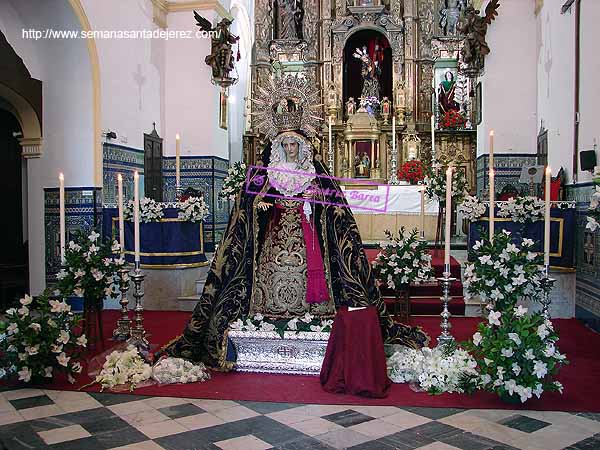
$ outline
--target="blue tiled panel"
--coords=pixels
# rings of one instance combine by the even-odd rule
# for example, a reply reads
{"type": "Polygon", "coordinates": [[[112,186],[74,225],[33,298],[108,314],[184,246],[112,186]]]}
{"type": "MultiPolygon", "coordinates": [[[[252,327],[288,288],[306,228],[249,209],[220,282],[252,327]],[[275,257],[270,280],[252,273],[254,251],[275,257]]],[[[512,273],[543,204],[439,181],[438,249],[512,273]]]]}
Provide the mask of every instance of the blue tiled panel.
{"type": "MultiPolygon", "coordinates": [[[[220,199],[218,195],[221,189],[229,167],[228,160],[212,156],[182,156],[180,160],[180,183],[183,190],[192,187],[202,192],[210,210],[210,215],[205,224],[205,248],[207,252],[212,252],[221,239],[229,218],[229,203],[220,199]]],[[[163,180],[164,184],[163,199],[167,202],[175,201],[175,156],[163,157],[163,180]]]]}
{"type": "MultiPolygon", "coordinates": [[[[518,154],[494,154],[494,164],[496,173],[495,182],[495,190],[498,195],[503,190],[506,185],[512,185],[518,188],[527,190],[528,186],[520,184],[519,180],[522,167],[529,166],[537,164],[537,156],[534,154],[518,154]]],[[[476,163],[477,195],[480,196],[487,191],[488,185],[489,159],[489,155],[485,154],[478,157],[476,163]]]]}
{"type": "Polygon", "coordinates": [[[600,332],[600,231],[592,232],[586,229],[587,219],[587,210],[594,187],[592,183],[582,183],[582,184],[566,186],[567,199],[576,201],[578,214],[577,220],[576,243],[577,278],[576,291],[576,317],[585,322],[600,332]]]}
{"type": "MultiPolygon", "coordinates": [[[[79,229],[101,228],[102,208],[102,189],[94,187],[66,187],[65,192],[65,211],[66,241],[70,241],[70,234],[79,229]]],[[[44,188],[44,199],[45,211],[44,217],[45,223],[45,254],[46,280],[50,283],[55,281],[55,277],[60,268],[59,192],[58,188],[44,188]]]]}
{"type": "Polygon", "coordinates": [[[144,151],[142,150],[111,143],[103,143],[103,202],[107,205],[115,205],[117,201],[117,176],[120,172],[123,177],[123,185],[125,201],[133,198],[133,173],[137,170],[140,175],[140,193],[144,193],[144,151]]]}

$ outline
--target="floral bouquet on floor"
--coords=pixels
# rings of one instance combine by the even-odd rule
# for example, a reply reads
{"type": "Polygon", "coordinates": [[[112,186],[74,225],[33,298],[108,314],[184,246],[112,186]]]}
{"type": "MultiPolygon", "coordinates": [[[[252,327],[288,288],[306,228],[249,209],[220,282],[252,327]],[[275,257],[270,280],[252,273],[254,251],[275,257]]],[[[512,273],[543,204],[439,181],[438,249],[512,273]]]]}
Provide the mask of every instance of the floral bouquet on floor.
{"type": "MultiPolygon", "coordinates": [[[[147,197],[143,197],[139,202],[140,222],[146,223],[159,222],[164,215],[163,208],[165,205],[147,197]]],[[[134,201],[130,199],[124,209],[124,219],[128,221],[133,221],[134,217],[133,208],[134,210],[134,201]]]]}
{"type": "Polygon", "coordinates": [[[118,270],[125,262],[123,257],[115,258],[113,254],[120,254],[120,246],[117,241],[113,241],[112,245],[107,242],[102,242],[98,233],[92,230],[89,235],[79,230],[75,235],[75,239],[69,242],[65,250],[65,267],[57,275],[58,282],[57,289],[64,298],[73,295],[84,297],[87,306],[98,307],[105,297],[117,298],[118,294],[118,288],[117,284],[118,270]]]}
{"type": "MultiPolygon", "coordinates": [[[[428,198],[437,200],[441,205],[445,205],[446,195],[446,172],[448,165],[435,164],[432,171],[431,169],[425,179],[425,183],[426,187],[425,192],[428,198]]],[[[462,203],[465,196],[467,183],[465,175],[462,170],[455,170],[453,174],[452,183],[453,203],[458,204],[462,203]]]]}
{"type": "Polygon", "coordinates": [[[406,161],[398,171],[398,179],[410,182],[412,184],[416,184],[423,181],[425,175],[422,162],[418,160],[406,161]]]}
{"type": "Polygon", "coordinates": [[[208,215],[209,209],[205,202],[203,198],[199,197],[188,197],[185,201],[178,204],[179,211],[178,214],[178,219],[191,222],[202,222],[208,215]]]}
{"type": "Polygon", "coordinates": [[[409,234],[403,226],[398,232],[398,236],[394,236],[389,230],[384,231],[389,241],[380,243],[380,251],[372,264],[375,275],[380,284],[385,284],[389,289],[400,290],[406,290],[410,284],[426,282],[434,278],[434,273],[431,263],[431,256],[427,250],[427,243],[417,238],[418,232],[414,228],[409,234]]]}
{"type": "Polygon", "coordinates": [[[469,254],[469,262],[465,266],[463,283],[467,298],[478,295],[485,302],[492,302],[497,310],[503,311],[512,308],[518,299],[526,297],[533,298],[541,293],[545,288],[542,282],[544,277],[543,262],[543,256],[531,250],[534,245],[534,241],[528,238],[513,242],[513,237],[510,232],[504,230],[500,233],[496,234],[492,243],[486,240],[476,241],[469,254]]]}
{"type": "Polygon", "coordinates": [[[223,183],[222,189],[219,193],[219,197],[224,199],[235,200],[236,196],[242,189],[246,180],[247,174],[247,165],[241,162],[236,162],[233,166],[228,169],[228,174],[223,183]]]}
{"type": "Polygon", "coordinates": [[[0,354],[0,379],[10,378],[18,374],[18,380],[27,383],[51,380],[57,372],[65,373],[70,383],[76,382],[74,376],[82,371],[80,360],[82,348],[87,346],[87,340],[85,335],[75,331],[78,327],[78,320],[70,312],[71,307],[63,301],[51,300],[45,293],[35,299],[26,294],[20,301],[20,309],[12,308],[6,311],[4,321],[0,322],[0,354]]]}
{"type": "Polygon", "coordinates": [[[467,195],[459,206],[458,211],[462,214],[463,218],[468,220],[472,222],[477,221],[483,216],[485,215],[487,209],[486,205],[482,202],[475,196],[467,195]]]}
{"type": "Polygon", "coordinates": [[[88,375],[95,380],[83,387],[85,387],[95,384],[101,384],[101,392],[105,389],[114,390],[127,390],[132,391],[137,387],[152,385],[154,382],[150,380],[152,375],[152,367],[144,359],[135,346],[129,345],[122,343],[116,347],[93,358],[90,362],[88,375]]]}
{"type": "Polygon", "coordinates": [[[545,212],[545,202],[539,198],[527,196],[527,197],[510,198],[507,202],[500,204],[498,216],[503,217],[509,217],[515,222],[521,223],[532,222],[543,220],[545,212]]]}
{"type": "Polygon", "coordinates": [[[463,345],[473,354],[480,374],[479,384],[481,389],[498,394],[503,400],[513,403],[523,403],[534,396],[539,399],[544,391],[558,391],[562,393],[563,385],[554,379],[561,365],[568,363],[564,354],[560,353],[557,346],[558,336],[553,327],[552,322],[545,320],[541,313],[527,315],[527,309],[520,306],[516,307],[512,304],[507,306],[501,311],[489,311],[488,323],[480,323],[478,329],[471,341],[463,345]]]}

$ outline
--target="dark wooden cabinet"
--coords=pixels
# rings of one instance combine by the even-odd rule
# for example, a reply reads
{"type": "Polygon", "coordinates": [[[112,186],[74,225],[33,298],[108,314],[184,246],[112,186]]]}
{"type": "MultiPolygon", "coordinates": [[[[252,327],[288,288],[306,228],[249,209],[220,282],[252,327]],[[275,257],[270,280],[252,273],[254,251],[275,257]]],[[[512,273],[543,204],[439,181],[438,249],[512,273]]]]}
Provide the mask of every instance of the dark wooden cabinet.
{"type": "Polygon", "coordinates": [[[159,136],[154,126],[154,128],[150,134],[144,133],[144,178],[145,196],[153,199],[159,202],[163,202],[163,186],[162,163],[162,153],[163,139],[159,136]]]}

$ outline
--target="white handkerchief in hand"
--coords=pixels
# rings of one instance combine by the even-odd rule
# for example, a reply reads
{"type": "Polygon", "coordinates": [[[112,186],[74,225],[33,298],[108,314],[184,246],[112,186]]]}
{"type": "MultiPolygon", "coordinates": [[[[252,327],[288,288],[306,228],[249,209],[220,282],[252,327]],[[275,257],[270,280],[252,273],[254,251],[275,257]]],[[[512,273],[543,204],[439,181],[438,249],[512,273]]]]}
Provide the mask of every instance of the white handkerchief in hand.
{"type": "Polygon", "coordinates": [[[348,307],[348,311],[350,312],[353,311],[366,309],[366,307],[348,307]]]}

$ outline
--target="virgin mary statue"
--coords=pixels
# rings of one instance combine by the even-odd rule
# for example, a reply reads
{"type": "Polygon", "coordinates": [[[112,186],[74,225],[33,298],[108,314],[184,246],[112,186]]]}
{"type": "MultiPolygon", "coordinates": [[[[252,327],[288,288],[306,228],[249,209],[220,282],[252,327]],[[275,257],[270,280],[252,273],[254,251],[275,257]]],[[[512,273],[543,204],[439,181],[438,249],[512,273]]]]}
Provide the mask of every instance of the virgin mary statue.
{"type": "MultiPolygon", "coordinates": [[[[395,323],[387,312],[371,271],[353,215],[336,181],[330,177],[319,157],[314,157],[312,145],[302,130],[279,126],[279,133],[274,136],[263,152],[262,165],[254,168],[248,175],[246,185],[236,197],[227,228],[211,265],[201,298],[181,336],[164,348],[167,354],[199,362],[220,370],[230,370],[234,361],[227,361],[227,333],[232,322],[259,314],[270,319],[301,317],[308,313],[316,317],[331,318],[339,306],[375,306],[378,311],[384,341],[419,348],[427,343],[428,337],[419,329],[395,323]]],[[[274,122],[280,125],[297,123],[291,119],[274,122]]],[[[301,103],[296,111],[303,111],[301,103]]]]}

